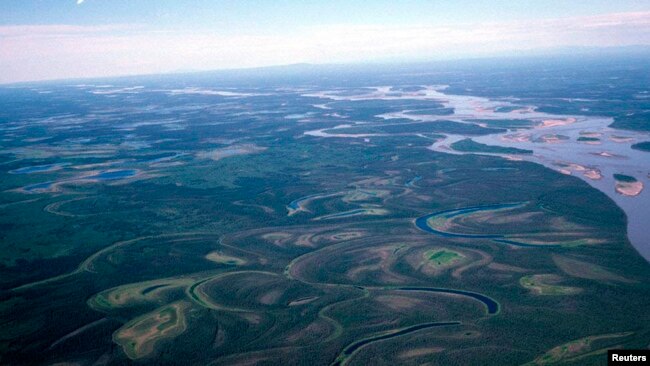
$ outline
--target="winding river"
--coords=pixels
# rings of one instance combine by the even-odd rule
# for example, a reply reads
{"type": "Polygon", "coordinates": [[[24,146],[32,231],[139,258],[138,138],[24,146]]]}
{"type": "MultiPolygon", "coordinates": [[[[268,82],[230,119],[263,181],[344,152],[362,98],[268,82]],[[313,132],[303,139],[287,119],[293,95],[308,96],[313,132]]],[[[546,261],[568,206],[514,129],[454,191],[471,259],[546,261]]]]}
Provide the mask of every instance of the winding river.
{"type": "MultiPolygon", "coordinates": [[[[631,145],[637,142],[650,140],[650,134],[645,132],[617,130],[607,127],[614,121],[608,117],[550,114],[537,111],[535,107],[517,99],[497,100],[473,96],[445,94],[446,86],[426,86],[415,92],[397,92],[388,87],[383,86],[370,89],[367,93],[349,96],[326,91],[304,95],[333,100],[394,100],[403,99],[430,100],[442,103],[447,108],[453,108],[454,114],[445,116],[420,114],[407,110],[379,115],[388,124],[395,124],[390,120],[407,119],[417,122],[451,121],[483,125],[491,120],[529,120],[535,124],[530,128],[511,128],[506,131],[478,137],[455,134],[447,134],[429,146],[429,150],[452,154],[469,154],[469,152],[456,151],[450,146],[455,142],[468,138],[482,144],[531,150],[532,154],[517,155],[493,153],[477,153],[498,156],[513,160],[524,160],[540,164],[564,174],[574,175],[609,196],[627,215],[629,240],[639,253],[650,261],[650,233],[647,225],[650,209],[650,153],[632,149],[631,145]],[[614,179],[614,174],[621,174],[635,178],[638,182],[633,185],[622,185],[614,179]]],[[[390,134],[348,134],[345,129],[359,125],[347,124],[328,129],[306,131],[306,135],[322,137],[361,138],[366,140],[371,137],[390,134]]]]}

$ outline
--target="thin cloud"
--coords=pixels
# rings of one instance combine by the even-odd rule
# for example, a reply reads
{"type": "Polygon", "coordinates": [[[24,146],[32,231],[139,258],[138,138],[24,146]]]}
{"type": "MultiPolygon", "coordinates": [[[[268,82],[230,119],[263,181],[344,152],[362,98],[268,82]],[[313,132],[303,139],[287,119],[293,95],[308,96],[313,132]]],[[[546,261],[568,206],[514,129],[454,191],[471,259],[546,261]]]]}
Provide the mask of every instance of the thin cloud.
{"type": "Polygon", "coordinates": [[[559,18],[524,22],[518,21],[452,25],[434,24],[399,26],[371,25],[331,25],[298,29],[286,34],[255,34],[223,35],[208,31],[192,31],[151,29],[137,25],[78,26],[60,25],[0,26],[0,69],[6,70],[0,76],[0,82],[73,77],[102,76],[163,72],[179,69],[207,69],[249,67],[302,62],[320,63],[369,61],[391,59],[396,60],[429,59],[472,56],[489,56],[501,53],[560,47],[597,47],[650,45],[650,12],[604,14],[596,16],[559,18]]]}

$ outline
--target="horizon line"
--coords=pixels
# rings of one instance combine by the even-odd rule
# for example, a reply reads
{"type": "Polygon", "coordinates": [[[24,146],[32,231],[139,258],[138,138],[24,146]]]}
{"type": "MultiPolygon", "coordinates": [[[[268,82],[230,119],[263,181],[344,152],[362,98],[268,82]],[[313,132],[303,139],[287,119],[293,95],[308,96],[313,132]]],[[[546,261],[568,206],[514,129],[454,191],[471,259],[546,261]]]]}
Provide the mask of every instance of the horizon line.
{"type": "Polygon", "coordinates": [[[163,72],[141,73],[133,73],[75,77],[51,78],[6,82],[0,82],[0,86],[15,86],[45,83],[70,82],[89,80],[104,80],[143,77],[178,75],[187,75],[207,73],[250,71],[301,66],[319,67],[336,66],[344,66],[357,67],[366,65],[370,66],[409,65],[436,63],[441,63],[453,61],[521,60],[535,57],[543,59],[564,57],[589,56],[650,56],[650,45],[641,44],[637,45],[592,47],[587,46],[581,47],[558,47],[542,50],[538,49],[516,50],[493,55],[457,56],[438,58],[402,60],[378,59],[362,61],[317,63],[308,62],[284,63],[245,67],[229,67],[205,69],[171,70],[163,72]],[[604,53],[601,51],[610,51],[604,53]]]}

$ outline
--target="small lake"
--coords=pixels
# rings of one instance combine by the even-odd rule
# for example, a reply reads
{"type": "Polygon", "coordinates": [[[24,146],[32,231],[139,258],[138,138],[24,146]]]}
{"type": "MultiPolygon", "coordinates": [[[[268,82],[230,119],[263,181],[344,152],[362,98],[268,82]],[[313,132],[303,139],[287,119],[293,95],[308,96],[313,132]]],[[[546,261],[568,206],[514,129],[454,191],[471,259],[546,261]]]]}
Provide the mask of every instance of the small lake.
{"type": "Polygon", "coordinates": [[[29,166],[16,169],[9,171],[10,174],[28,174],[35,173],[48,172],[55,171],[65,166],[70,165],[70,163],[54,163],[56,164],[39,165],[29,166]]]}
{"type": "Polygon", "coordinates": [[[402,329],[393,333],[386,334],[366,339],[361,340],[354,343],[347,347],[344,351],[344,355],[348,356],[350,355],[360,348],[370,343],[395,337],[411,333],[420,330],[435,327],[439,327],[456,325],[460,325],[462,323],[455,321],[451,322],[446,322],[426,323],[420,324],[402,329]]]}
{"type": "Polygon", "coordinates": [[[397,290],[406,291],[433,292],[438,293],[444,293],[451,294],[460,295],[472,298],[477,300],[481,302],[486,306],[488,314],[493,315],[498,313],[500,308],[498,303],[494,300],[489,297],[482,294],[468,291],[451,289],[441,288],[415,287],[401,287],[397,290]]]}

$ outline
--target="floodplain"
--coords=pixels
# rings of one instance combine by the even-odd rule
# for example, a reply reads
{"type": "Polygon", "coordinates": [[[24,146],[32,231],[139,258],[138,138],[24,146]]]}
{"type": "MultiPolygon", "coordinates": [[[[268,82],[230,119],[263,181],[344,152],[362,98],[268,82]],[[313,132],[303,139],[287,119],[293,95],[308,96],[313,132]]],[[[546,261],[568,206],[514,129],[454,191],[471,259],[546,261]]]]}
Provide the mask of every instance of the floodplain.
{"type": "Polygon", "coordinates": [[[645,348],[650,342],[649,232],[643,224],[649,195],[648,154],[639,143],[649,140],[647,130],[619,129],[641,123],[624,117],[629,110],[642,111],[642,102],[632,97],[649,85],[643,66],[612,67],[609,61],[592,65],[599,73],[586,72],[582,66],[522,65],[505,70],[494,66],[448,65],[437,73],[424,66],[338,73],[242,76],[220,74],[122,78],[84,83],[48,83],[0,88],[0,322],[0,364],[163,364],[230,365],[241,364],[352,365],[381,364],[550,364],[599,365],[608,347],[645,348]]]}

